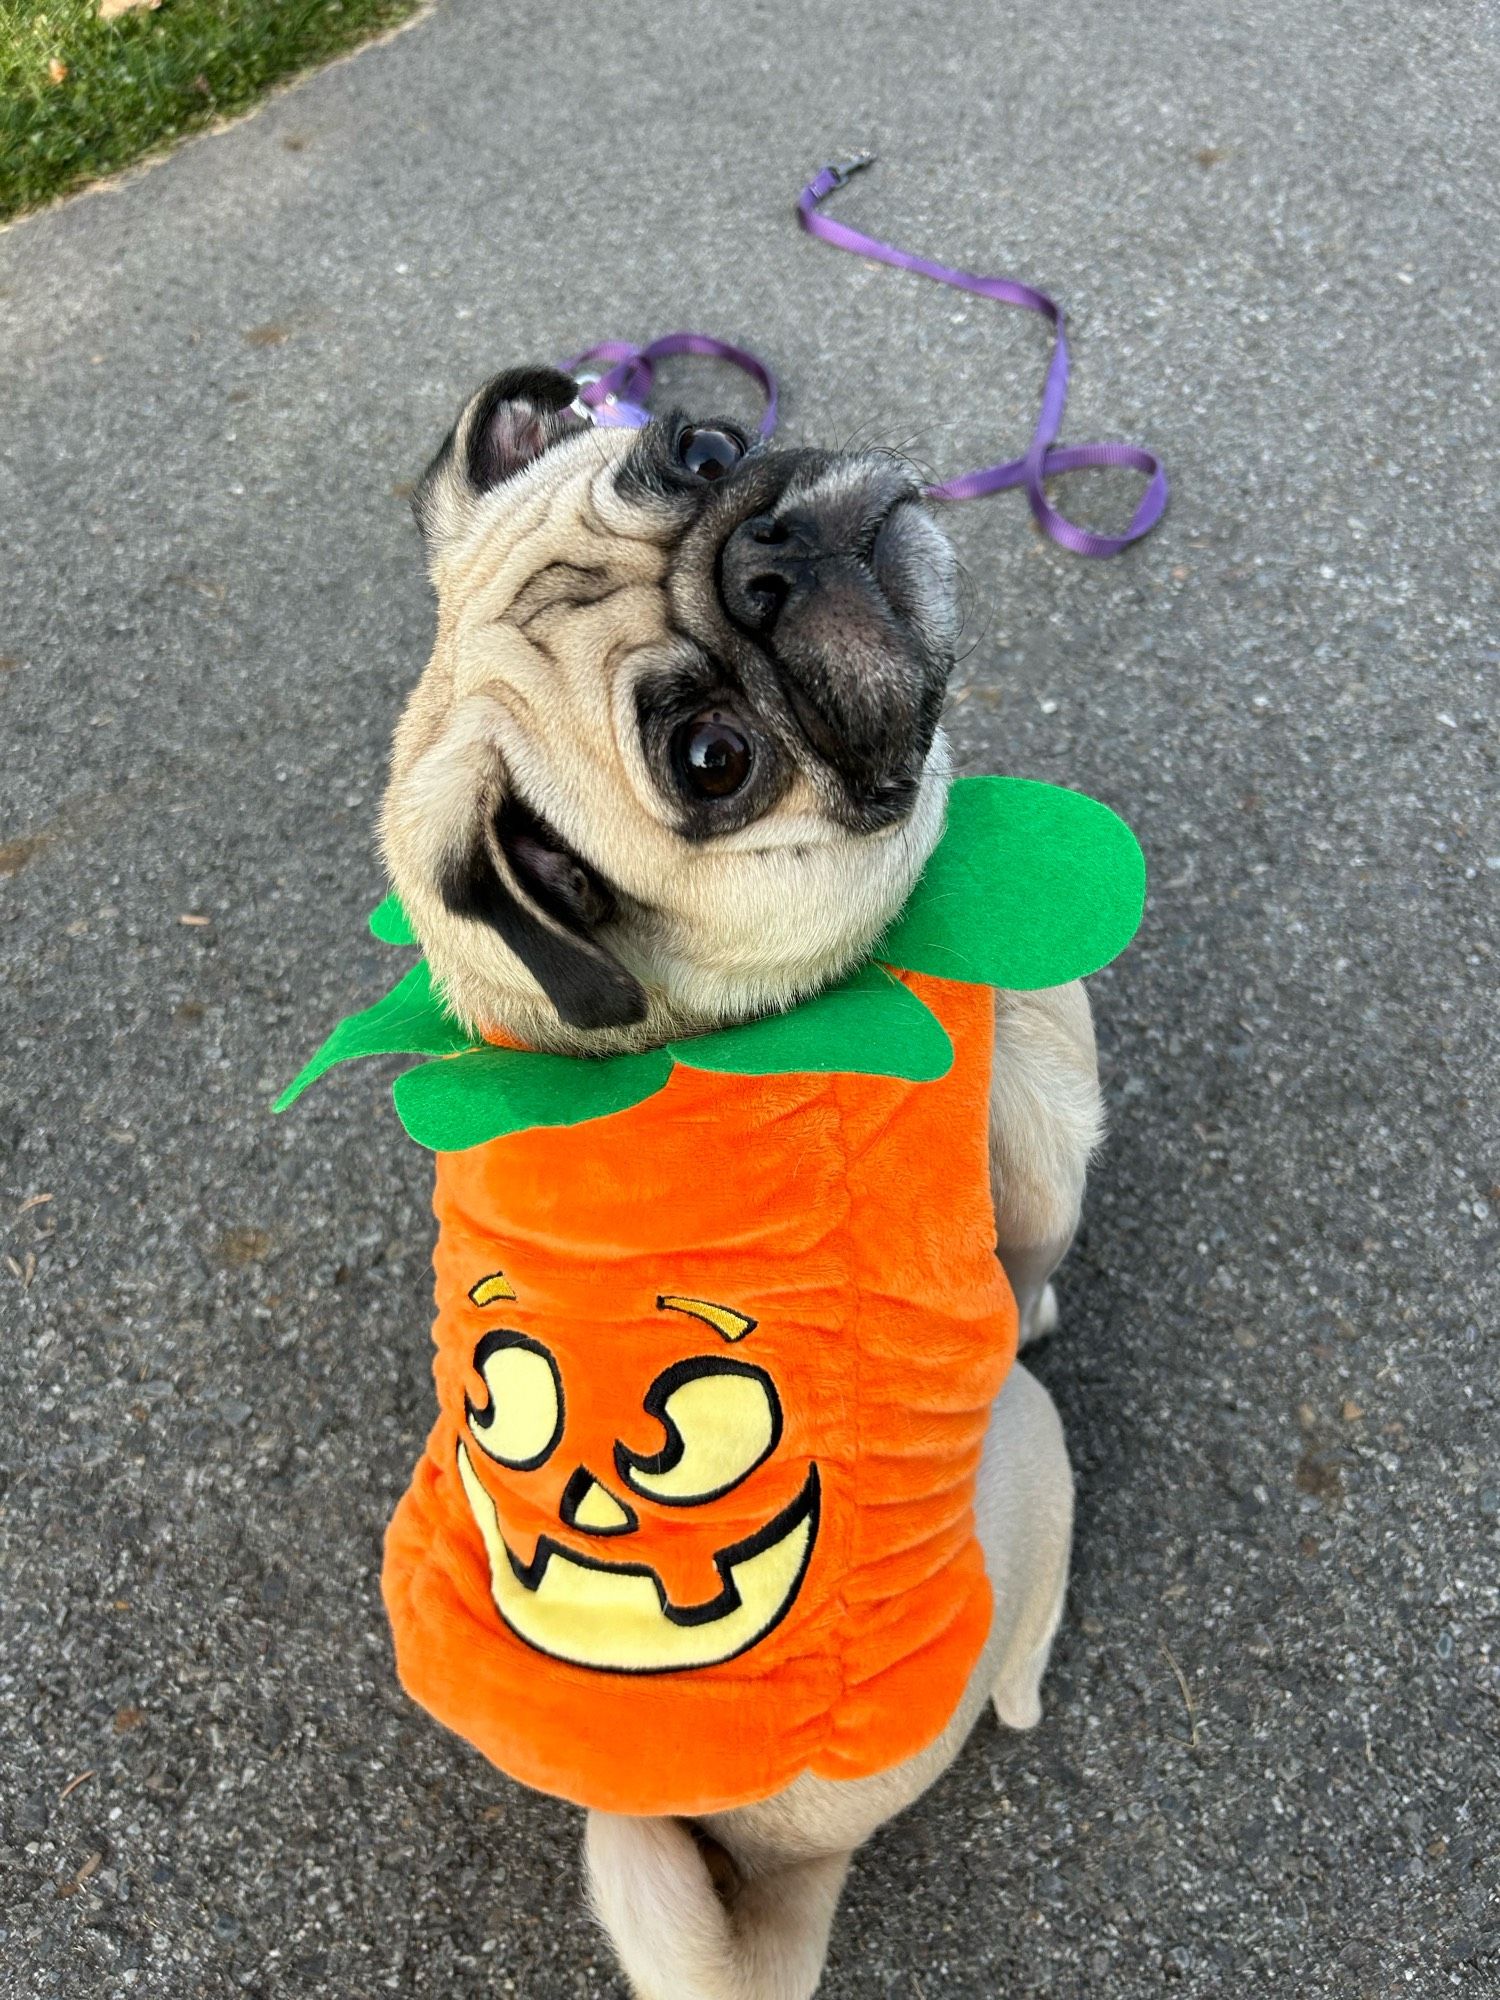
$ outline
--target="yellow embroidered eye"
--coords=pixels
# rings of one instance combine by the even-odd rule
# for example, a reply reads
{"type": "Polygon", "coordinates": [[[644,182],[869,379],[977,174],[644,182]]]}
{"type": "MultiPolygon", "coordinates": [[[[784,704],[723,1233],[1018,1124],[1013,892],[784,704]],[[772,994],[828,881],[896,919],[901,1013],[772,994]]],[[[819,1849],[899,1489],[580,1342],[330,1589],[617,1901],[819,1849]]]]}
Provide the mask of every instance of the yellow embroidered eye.
{"type": "Polygon", "coordinates": [[[488,1335],[475,1347],[474,1366],[488,1390],[488,1409],[481,1411],[466,1397],[468,1430],[485,1455],[515,1470],[531,1470],[543,1463],[557,1445],[564,1427],[563,1391],[555,1360],[545,1346],[517,1332],[503,1328],[488,1335]]]}
{"type": "Polygon", "coordinates": [[[644,1399],[644,1408],[661,1423],[667,1434],[666,1443],[655,1453],[641,1455],[617,1443],[614,1456],[620,1477],[632,1490],[667,1505],[695,1505],[721,1497],[754,1471],[776,1447],[782,1432],[782,1413],[771,1378],[758,1368],[717,1355],[681,1361],[658,1376],[644,1399]]]}

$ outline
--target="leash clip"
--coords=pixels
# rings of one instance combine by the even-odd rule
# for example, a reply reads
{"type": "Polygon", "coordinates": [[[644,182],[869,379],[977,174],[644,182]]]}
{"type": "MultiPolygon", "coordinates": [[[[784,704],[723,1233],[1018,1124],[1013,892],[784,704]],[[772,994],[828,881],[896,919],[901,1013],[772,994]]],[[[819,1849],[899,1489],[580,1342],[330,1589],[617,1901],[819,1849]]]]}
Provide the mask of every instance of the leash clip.
{"type": "MultiPolygon", "coordinates": [[[[568,407],[568,413],[576,416],[590,426],[596,425],[597,419],[595,411],[586,398],[586,391],[601,378],[597,373],[582,373],[574,377],[579,393],[568,407]]],[[[614,398],[606,398],[608,402],[614,398]]]]}
{"type": "Polygon", "coordinates": [[[865,152],[856,154],[842,161],[827,163],[822,171],[833,177],[831,192],[843,188],[854,174],[867,168],[875,163],[877,156],[872,153],[865,152]]]}

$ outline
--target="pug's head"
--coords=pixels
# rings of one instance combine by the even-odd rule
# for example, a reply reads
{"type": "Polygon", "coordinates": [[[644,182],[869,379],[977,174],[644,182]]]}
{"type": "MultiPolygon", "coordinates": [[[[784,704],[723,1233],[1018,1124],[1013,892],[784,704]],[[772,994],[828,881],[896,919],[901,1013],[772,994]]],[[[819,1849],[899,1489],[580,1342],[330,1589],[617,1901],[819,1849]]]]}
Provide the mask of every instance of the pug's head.
{"type": "Polygon", "coordinates": [[[568,377],[543,368],[499,375],[470,400],[413,499],[439,601],[435,651],[397,727],[381,832],[390,874],[450,1004],[468,1024],[544,1048],[608,1052],[775,1010],[835,980],[861,958],[905,900],[941,830],[948,759],[938,724],[957,630],[956,563],[905,465],[887,453],[753,448],[735,425],[663,414],[642,430],[593,428],[568,377]]]}

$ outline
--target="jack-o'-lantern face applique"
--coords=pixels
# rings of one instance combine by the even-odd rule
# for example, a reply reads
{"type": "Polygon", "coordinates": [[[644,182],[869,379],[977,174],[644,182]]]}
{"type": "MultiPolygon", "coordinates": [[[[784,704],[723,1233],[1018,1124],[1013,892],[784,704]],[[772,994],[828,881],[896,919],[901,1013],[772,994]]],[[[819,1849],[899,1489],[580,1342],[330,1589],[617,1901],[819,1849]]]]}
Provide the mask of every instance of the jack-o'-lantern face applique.
{"type": "MultiPolygon", "coordinates": [[[[584,1667],[621,1673],[664,1673],[716,1665],[752,1649],[785,1617],[800,1589],[818,1533],[819,1476],[813,1464],[795,1493],[746,1534],[742,1511],[727,1542],[719,1506],[773,1458],[783,1435],[783,1411],[776,1386],[767,1370],[722,1349],[676,1356],[635,1387],[620,1380],[617,1361],[596,1352],[584,1380],[570,1380],[564,1362],[541,1338],[500,1327],[477,1340],[472,1364],[485,1396],[466,1396],[464,1433],[457,1444],[458,1473],[486,1549],[494,1607],[514,1635],[544,1654],[584,1667]],[[695,1586],[695,1576],[716,1586],[705,1597],[695,1586]],[[529,1560],[514,1544],[534,1543],[529,1560]]],[[[752,1332],[756,1322],[732,1308],[675,1294],[656,1299],[659,1312],[687,1317],[733,1344],[752,1332]]],[[[481,1308],[516,1296],[498,1272],[474,1285],[469,1296],[481,1308]]]]}

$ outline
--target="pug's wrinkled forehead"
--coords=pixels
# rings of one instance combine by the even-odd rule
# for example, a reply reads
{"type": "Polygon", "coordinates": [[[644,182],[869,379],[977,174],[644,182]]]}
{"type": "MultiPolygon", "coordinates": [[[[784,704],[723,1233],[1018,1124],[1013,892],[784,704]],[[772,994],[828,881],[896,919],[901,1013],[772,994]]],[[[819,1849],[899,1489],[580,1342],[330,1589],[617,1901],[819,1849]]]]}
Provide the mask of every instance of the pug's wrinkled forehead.
{"type": "Polygon", "coordinates": [[[835,453],[752,445],[735,423],[664,413],[639,430],[594,427],[568,376],[535,368],[496,376],[468,403],[418,487],[413,501],[439,602],[436,647],[397,729],[382,825],[387,865],[450,1002],[469,1023],[551,1048],[634,1047],[789,1004],[856,963],[904,900],[940,830],[948,760],[937,726],[957,629],[955,562],[904,461],[882,452],[835,453]]]}

